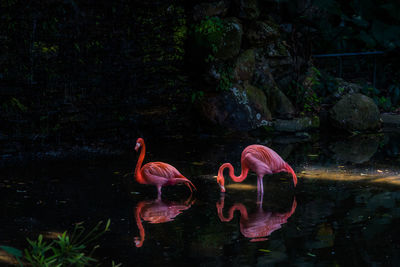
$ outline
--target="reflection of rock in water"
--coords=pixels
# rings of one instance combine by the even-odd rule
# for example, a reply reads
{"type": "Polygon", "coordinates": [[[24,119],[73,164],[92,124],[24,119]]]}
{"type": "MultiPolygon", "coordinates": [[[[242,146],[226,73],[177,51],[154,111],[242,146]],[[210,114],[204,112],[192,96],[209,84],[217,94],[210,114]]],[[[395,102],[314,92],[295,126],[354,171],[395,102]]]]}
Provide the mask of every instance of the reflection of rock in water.
{"type": "Polygon", "coordinates": [[[343,141],[339,141],[331,145],[330,148],[334,154],[334,158],[340,162],[344,162],[361,163],[369,161],[372,156],[377,152],[379,145],[379,136],[356,136],[349,139],[343,141]]]}

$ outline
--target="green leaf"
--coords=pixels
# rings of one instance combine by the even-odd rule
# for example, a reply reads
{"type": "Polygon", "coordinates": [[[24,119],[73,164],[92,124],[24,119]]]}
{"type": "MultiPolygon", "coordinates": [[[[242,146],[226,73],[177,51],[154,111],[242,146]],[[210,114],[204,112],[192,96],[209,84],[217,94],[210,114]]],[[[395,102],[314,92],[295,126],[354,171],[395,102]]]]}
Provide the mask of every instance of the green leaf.
{"type": "Polygon", "coordinates": [[[259,249],[259,251],[269,253],[271,252],[271,250],[265,249],[259,249]]]}
{"type": "Polygon", "coordinates": [[[16,248],[8,246],[0,246],[0,250],[1,249],[8,253],[9,254],[10,254],[18,258],[21,258],[22,256],[22,251],[16,248]]]}

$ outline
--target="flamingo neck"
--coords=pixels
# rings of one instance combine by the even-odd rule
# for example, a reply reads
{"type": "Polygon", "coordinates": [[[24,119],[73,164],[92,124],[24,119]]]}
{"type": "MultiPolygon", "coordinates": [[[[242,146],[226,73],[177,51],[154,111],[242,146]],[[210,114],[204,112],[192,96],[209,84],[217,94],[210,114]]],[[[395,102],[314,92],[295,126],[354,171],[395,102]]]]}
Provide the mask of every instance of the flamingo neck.
{"type": "Polygon", "coordinates": [[[242,164],[241,172],[240,176],[235,176],[233,166],[229,163],[225,163],[220,167],[218,176],[223,178],[224,180],[223,172],[225,168],[228,168],[229,170],[229,175],[233,181],[237,182],[241,182],[247,177],[249,169],[244,165],[242,164]]]}
{"type": "Polygon", "coordinates": [[[218,215],[221,221],[224,222],[228,222],[232,220],[234,215],[234,213],[237,209],[240,212],[241,216],[241,222],[242,220],[247,221],[248,219],[248,215],[246,207],[242,204],[240,203],[236,203],[229,209],[228,214],[228,218],[224,217],[223,213],[224,203],[224,199],[221,199],[219,203],[217,203],[217,209],[218,215]]]}
{"type": "Polygon", "coordinates": [[[135,170],[135,175],[136,181],[142,184],[146,183],[141,173],[141,169],[143,161],[144,161],[145,153],[146,150],[144,142],[141,145],[141,150],[137,163],[135,170]]]}

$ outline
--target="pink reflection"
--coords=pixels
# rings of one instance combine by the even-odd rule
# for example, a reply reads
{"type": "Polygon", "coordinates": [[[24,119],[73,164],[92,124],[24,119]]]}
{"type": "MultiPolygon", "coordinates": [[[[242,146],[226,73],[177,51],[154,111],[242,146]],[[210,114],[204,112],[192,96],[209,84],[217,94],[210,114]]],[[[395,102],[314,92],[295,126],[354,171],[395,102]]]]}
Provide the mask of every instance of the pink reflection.
{"type": "Polygon", "coordinates": [[[295,197],[293,200],[292,206],[290,211],[286,213],[279,213],[262,210],[262,203],[258,204],[258,208],[256,212],[249,215],[245,206],[241,203],[235,203],[229,210],[227,219],[223,216],[224,200],[225,195],[223,194],[220,199],[220,201],[216,203],[219,218],[223,222],[228,222],[232,220],[235,212],[237,209],[240,213],[240,230],[243,235],[248,238],[251,238],[250,242],[254,242],[267,240],[267,237],[277,230],[281,228],[283,223],[284,225],[295,211],[297,204],[295,197]]]}
{"type": "Polygon", "coordinates": [[[182,213],[183,211],[188,209],[194,204],[195,200],[192,200],[192,194],[184,203],[176,202],[163,201],[160,197],[154,200],[140,201],[137,205],[135,209],[135,218],[139,231],[140,237],[135,237],[135,243],[136,247],[141,247],[145,239],[145,231],[141,220],[154,224],[163,223],[173,221],[175,217],[182,213]]]}

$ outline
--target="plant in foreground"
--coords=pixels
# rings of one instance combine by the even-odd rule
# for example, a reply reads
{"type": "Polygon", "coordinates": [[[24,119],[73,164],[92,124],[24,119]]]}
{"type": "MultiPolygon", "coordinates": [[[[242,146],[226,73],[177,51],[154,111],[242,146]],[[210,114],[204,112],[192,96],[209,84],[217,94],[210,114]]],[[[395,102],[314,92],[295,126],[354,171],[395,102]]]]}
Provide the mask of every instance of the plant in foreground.
{"type": "MultiPolygon", "coordinates": [[[[94,264],[97,260],[91,257],[93,253],[99,246],[92,243],[109,230],[110,220],[108,220],[103,230],[100,226],[104,223],[101,220],[91,231],[86,231],[86,229],[83,225],[83,223],[77,223],[74,228],[73,232],[70,234],[66,231],[50,242],[44,241],[42,235],[38,236],[37,240],[31,240],[28,238],[29,247],[22,252],[21,250],[7,246],[0,246],[0,249],[2,249],[16,258],[20,266],[23,266],[23,261],[34,267],[73,266],[86,266],[94,264]]],[[[112,266],[120,266],[115,264],[112,266]]]]}

